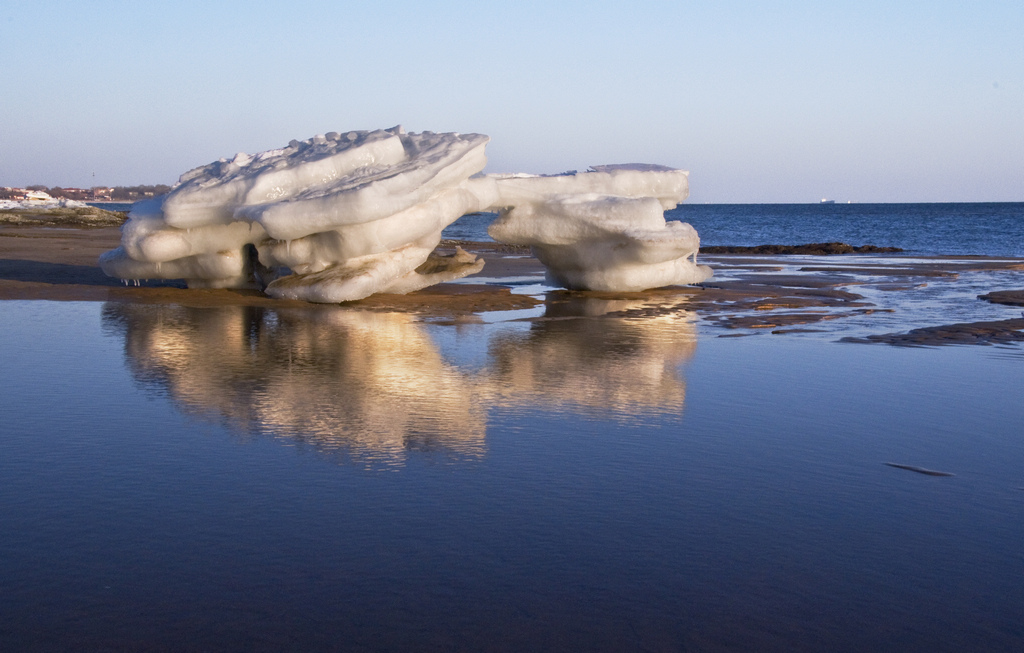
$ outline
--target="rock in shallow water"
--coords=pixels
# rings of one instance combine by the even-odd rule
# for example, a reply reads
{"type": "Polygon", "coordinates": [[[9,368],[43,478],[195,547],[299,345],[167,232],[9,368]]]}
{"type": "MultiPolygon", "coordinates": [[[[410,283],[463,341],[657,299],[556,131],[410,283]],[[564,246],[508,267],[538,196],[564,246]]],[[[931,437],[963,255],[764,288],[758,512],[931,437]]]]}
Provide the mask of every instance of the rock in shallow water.
{"type": "Polygon", "coordinates": [[[789,254],[800,255],[835,255],[857,253],[895,253],[902,252],[902,248],[892,247],[883,247],[872,245],[854,246],[839,242],[832,242],[828,243],[813,243],[798,245],[773,245],[769,244],[754,246],[713,246],[704,248],[705,253],[716,254],[744,254],[777,255],[789,254]]]}
{"type": "Polygon", "coordinates": [[[895,333],[842,338],[840,342],[862,343],[866,344],[881,343],[899,346],[913,347],[970,344],[995,345],[1024,342],[1024,319],[1008,319],[1007,320],[967,323],[961,323],[914,329],[904,333],[895,333]]]}
{"type": "Polygon", "coordinates": [[[1008,290],[1006,291],[994,291],[983,295],[979,295],[978,298],[992,303],[1014,306],[1024,306],[1024,290],[1008,290]]]}

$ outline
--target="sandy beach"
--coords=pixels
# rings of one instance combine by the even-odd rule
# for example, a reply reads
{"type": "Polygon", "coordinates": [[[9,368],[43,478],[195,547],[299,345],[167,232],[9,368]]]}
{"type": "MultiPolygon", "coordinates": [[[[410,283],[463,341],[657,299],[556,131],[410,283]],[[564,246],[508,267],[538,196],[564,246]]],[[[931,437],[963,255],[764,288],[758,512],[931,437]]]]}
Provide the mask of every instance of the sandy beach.
{"type": "MultiPolygon", "coordinates": [[[[61,301],[117,301],[141,303],[172,303],[195,307],[223,305],[276,306],[309,306],[304,302],[269,298],[258,291],[238,290],[188,290],[182,281],[152,281],[136,286],[106,276],[96,263],[102,253],[118,246],[121,234],[117,227],[85,228],[62,228],[16,225],[0,225],[0,299],[39,299],[61,301]]],[[[350,303],[364,309],[392,308],[396,310],[428,313],[432,315],[459,314],[490,310],[511,310],[533,306],[538,302],[528,297],[514,296],[505,288],[484,285],[444,284],[408,295],[389,295],[350,303]]],[[[541,266],[534,259],[511,258],[498,252],[499,247],[481,243],[477,249],[482,252],[490,250],[488,273],[506,276],[543,272],[541,266]]]]}
{"type": "MultiPolygon", "coordinates": [[[[637,293],[614,293],[554,291],[547,293],[547,300],[579,296],[602,300],[630,300],[630,306],[620,316],[640,318],[694,311],[728,337],[767,331],[777,335],[809,331],[827,331],[847,318],[895,312],[864,295],[865,289],[894,299],[925,287],[954,289],[963,275],[989,275],[1005,284],[1007,279],[1017,279],[1017,288],[984,288],[974,296],[978,309],[991,309],[993,301],[1005,308],[1002,319],[973,319],[926,325],[908,324],[905,330],[861,336],[852,341],[918,345],[1012,342],[1024,339],[1024,316],[1017,308],[1024,304],[1024,260],[980,257],[878,257],[757,255],[737,254],[701,255],[701,261],[717,270],[714,278],[700,286],[663,288],[637,293]]],[[[117,227],[65,227],[0,224],[0,300],[104,301],[179,305],[195,307],[233,305],[272,307],[307,306],[304,302],[274,299],[253,290],[189,290],[182,281],[148,281],[136,286],[105,276],[96,263],[100,254],[117,246],[121,235],[117,227]]],[[[344,305],[356,310],[409,312],[430,320],[467,319],[482,312],[522,310],[537,307],[546,301],[530,294],[514,293],[503,281],[533,278],[542,282],[544,267],[523,248],[510,248],[496,243],[444,241],[441,249],[453,252],[457,244],[487,261],[478,284],[470,277],[459,283],[446,283],[405,295],[377,295],[344,305]]]]}

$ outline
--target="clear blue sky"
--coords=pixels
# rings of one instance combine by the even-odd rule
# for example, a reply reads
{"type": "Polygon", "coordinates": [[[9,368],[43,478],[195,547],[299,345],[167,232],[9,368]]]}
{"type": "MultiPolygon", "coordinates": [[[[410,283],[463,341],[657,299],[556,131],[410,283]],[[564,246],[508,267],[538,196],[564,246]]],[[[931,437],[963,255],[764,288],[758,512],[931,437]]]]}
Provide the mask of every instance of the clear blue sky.
{"type": "Polygon", "coordinates": [[[691,170],[691,202],[908,201],[1024,201],[1024,1],[702,2],[532,2],[446,1],[290,2],[171,2],[6,0],[0,7],[0,62],[5,75],[0,106],[0,185],[63,185],[173,183],[184,170],[242,151],[255,153],[323,132],[405,126],[407,130],[478,132],[490,135],[488,172],[556,172],[607,163],[650,162],[691,170]]]}

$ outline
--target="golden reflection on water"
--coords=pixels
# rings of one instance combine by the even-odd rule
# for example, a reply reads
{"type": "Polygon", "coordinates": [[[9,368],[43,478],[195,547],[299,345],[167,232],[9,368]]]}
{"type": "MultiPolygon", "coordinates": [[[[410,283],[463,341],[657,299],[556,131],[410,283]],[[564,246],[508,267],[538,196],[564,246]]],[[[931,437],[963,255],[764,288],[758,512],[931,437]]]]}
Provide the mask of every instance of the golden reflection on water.
{"type": "Polygon", "coordinates": [[[679,368],[692,354],[696,345],[695,325],[685,317],[667,316],[636,319],[608,316],[634,307],[636,303],[581,299],[549,303],[544,317],[522,328],[476,325],[487,340],[488,361],[483,369],[465,369],[446,359],[424,326],[408,314],[357,311],[333,306],[280,309],[232,306],[202,309],[168,305],[105,304],[104,323],[123,334],[127,361],[137,381],[166,391],[183,411],[222,421],[243,434],[266,433],[374,465],[402,465],[411,451],[432,450],[463,461],[484,455],[489,407],[558,407],[625,421],[653,412],[682,414],[686,385],[679,368]]]}
{"type": "Polygon", "coordinates": [[[573,407],[585,413],[626,422],[652,412],[681,414],[685,399],[685,381],[679,367],[694,354],[696,346],[696,328],[692,317],[675,315],[637,318],[611,317],[615,314],[643,307],[644,300],[601,300],[580,296],[557,302],[549,301],[544,318],[533,323],[529,331],[497,334],[490,343],[491,367],[489,377],[496,404],[527,404],[573,407]]]}

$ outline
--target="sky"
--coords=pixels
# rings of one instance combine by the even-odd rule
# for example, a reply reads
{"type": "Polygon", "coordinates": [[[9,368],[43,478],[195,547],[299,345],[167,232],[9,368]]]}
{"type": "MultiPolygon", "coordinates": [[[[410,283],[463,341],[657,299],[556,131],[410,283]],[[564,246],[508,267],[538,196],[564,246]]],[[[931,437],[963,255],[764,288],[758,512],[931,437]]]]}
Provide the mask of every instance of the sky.
{"type": "Polygon", "coordinates": [[[401,123],[407,131],[476,132],[490,135],[487,172],[553,173],[607,163],[656,163],[690,170],[691,202],[818,202],[1024,201],[1024,1],[957,1],[935,0],[632,2],[484,1],[253,2],[177,0],[173,2],[5,0],[0,7],[0,62],[5,75],[0,104],[0,186],[66,186],[173,184],[182,172],[238,152],[254,153],[327,132],[387,128],[401,123]]]}

